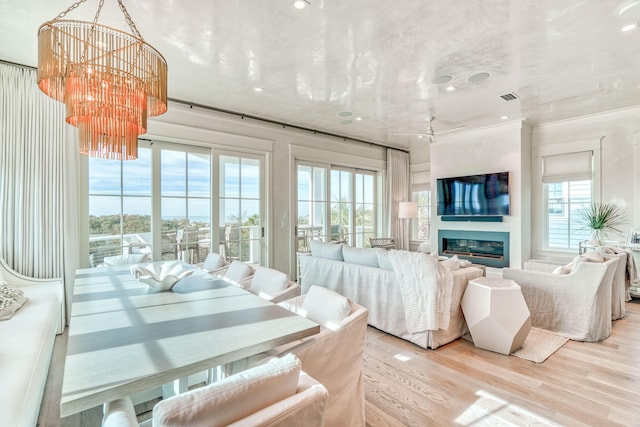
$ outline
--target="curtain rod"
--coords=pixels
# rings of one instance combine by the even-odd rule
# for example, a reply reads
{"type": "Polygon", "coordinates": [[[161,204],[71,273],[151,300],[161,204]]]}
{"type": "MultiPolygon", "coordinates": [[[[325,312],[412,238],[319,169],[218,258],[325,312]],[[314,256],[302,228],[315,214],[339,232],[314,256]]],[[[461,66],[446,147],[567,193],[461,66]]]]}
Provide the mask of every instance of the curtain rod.
{"type": "Polygon", "coordinates": [[[376,142],[350,137],[316,129],[313,129],[261,117],[220,108],[172,98],[167,98],[171,101],[192,107],[196,107],[217,112],[233,115],[244,119],[246,118],[288,128],[310,132],[314,134],[319,134],[336,138],[346,141],[351,141],[369,145],[373,145],[383,148],[389,148],[404,152],[409,154],[409,149],[400,148],[376,142]]]}
{"type": "MultiPolygon", "coordinates": [[[[381,143],[359,139],[324,131],[291,124],[248,114],[241,113],[236,111],[224,109],[207,105],[195,103],[170,97],[167,100],[192,107],[196,107],[213,111],[240,117],[242,119],[246,118],[288,128],[310,132],[314,134],[319,134],[336,138],[341,139],[346,142],[351,141],[369,145],[377,146],[383,148],[389,148],[404,152],[409,154],[409,149],[400,148],[393,146],[386,145],[381,143]]],[[[37,68],[0,59],[0,63],[4,64],[28,69],[37,70],[37,68]]]]}

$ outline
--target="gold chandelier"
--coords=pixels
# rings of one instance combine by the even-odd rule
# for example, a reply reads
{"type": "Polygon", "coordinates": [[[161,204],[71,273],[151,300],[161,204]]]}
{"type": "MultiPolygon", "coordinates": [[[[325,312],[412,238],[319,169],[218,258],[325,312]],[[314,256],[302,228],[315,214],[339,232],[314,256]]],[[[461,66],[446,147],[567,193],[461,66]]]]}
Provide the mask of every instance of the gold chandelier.
{"type": "Polygon", "coordinates": [[[97,24],[104,0],[100,0],[93,22],[63,20],[66,14],[87,0],[80,0],[52,20],[41,25],[38,31],[38,64],[37,77],[39,89],[51,97],[66,104],[66,121],[79,129],[80,152],[85,155],[107,159],[132,160],[137,158],[137,136],[147,132],[147,115],[154,116],[167,112],[167,64],[163,56],[142,38],[121,0],[118,4],[133,34],[97,24]]]}

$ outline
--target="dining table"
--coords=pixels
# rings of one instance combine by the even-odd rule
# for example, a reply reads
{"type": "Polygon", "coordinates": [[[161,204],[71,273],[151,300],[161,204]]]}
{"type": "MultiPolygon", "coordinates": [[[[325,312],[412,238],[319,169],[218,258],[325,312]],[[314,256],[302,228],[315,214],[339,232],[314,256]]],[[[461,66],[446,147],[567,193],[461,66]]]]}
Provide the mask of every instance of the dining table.
{"type": "Polygon", "coordinates": [[[256,355],[281,345],[313,335],[321,331],[318,324],[259,297],[225,280],[209,275],[198,268],[184,264],[186,268],[193,268],[193,273],[179,281],[170,291],[154,292],[144,283],[134,277],[128,265],[76,270],[63,377],[60,410],[63,417],[89,409],[118,398],[158,387],[203,371],[256,355]]]}

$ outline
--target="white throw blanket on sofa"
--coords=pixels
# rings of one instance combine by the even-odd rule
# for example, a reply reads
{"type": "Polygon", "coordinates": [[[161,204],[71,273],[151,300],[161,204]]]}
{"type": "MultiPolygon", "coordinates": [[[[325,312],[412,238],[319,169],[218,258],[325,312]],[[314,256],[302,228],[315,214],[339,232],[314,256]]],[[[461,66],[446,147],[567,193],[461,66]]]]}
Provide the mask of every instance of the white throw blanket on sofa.
{"type": "Polygon", "coordinates": [[[412,333],[430,330],[447,329],[449,325],[453,278],[450,272],[440,265],[438,258],[425,253],[400,251],[391,250],[389,257],[398,280],[405,313],[407,330],[412,333]]]}

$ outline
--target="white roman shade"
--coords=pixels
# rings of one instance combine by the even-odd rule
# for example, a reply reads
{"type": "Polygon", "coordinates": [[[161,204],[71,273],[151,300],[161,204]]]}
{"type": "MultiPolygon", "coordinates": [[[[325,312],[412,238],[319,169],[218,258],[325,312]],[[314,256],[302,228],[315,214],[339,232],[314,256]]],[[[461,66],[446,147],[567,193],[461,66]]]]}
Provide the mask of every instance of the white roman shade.
{"type": "Polygon", "coordinates": [[[412,192],[429,191],[430,189],[430,172],[426,171],[421,172],[413,172],[411,175],[411,188],[412,192]]]}
{"type": "Polygon", "coordinates": [[[593,151],[578,152],[554,155],[551,155],[543,157],[543,169],[542,182],[547,183],[573,181],[591,180],[593,176],[593,151]]]}

